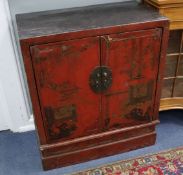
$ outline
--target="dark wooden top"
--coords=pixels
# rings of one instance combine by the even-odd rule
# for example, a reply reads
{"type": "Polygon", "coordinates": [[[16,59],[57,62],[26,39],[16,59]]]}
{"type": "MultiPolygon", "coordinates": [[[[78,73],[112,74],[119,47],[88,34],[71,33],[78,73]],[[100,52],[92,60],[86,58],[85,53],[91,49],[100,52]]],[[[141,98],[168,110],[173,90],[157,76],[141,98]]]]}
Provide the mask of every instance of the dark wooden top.
{"type": "Polygon", "coordinates": [[[160,16],[156,10],[148,6],[132,1],[129,2],[115,3],[83,7],[60,10],[54,10],[41,12],[37,12],[24,14],[18,14],[16,17],[19,35],[20,39],[25,39],[35,37],[45,36],[49,35],[65,33],[79,31],[90,29],[103,28],[119,25],[124,25],[134,23],[143,23],[151,21],[168,20],[164,17],[160,16]]]}

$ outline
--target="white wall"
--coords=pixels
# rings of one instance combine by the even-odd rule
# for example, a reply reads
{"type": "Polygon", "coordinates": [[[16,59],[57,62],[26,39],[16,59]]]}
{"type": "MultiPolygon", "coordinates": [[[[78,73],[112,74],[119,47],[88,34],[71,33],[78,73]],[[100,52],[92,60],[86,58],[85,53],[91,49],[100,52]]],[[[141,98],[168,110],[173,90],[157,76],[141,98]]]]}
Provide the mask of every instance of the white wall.
{"type": "Polygon", "coordinates": [[[24,95],[22,92],[22,84],[20,83],[19,70],[17,66],[17,61],[15,58],[15,54],[10,32],[9,17],[7,2],[6,0],[0,0],[0,95],[1,99],[0,108],[0,126],[6,125],[6,129],[10,129],[14,131],[19,131],[23,127],[24,127],[29,124],[30,115],[27,110],[25,103],[25,100],[24,95]]]}
{"type": "MultiPolygon", "coordinates": [[[[31,106],[31,101],[30,103],[29,96],[24,69],[20,52],[18,42],[18,36],[16,30],[15,15],[19,13],[24,13],[47,10],[68,8],[73,7],[92,5],[98,4],[116,2],[127,1],[129,0],[29,0],[9,0],[9,5],[7,0],[0,0],[0,25],[1,23],[0,32],[0,47],[1,51],[0,58],[0,97],[3,97],[3,105],[4,112],[0,114],[3,114],[4,122],[4,126],[16,132],[20,132],[34,129],[31,106]]],[[[0,110],[1,111],[2,106],[0,110]]],[[[1,123],[1,117],[0,120],[1,123]]]]}
{"type": "Polygon", "coordinates": [[[23,0],[9,0],[11,11],[14,14],[19,13],[23,13],[39,11],[45,10],[58,9],[69,8],[74,7],[91,5],[107,3],[116,2],[130,1],[128,0],[29,0],[31,1],[23,0]]]}

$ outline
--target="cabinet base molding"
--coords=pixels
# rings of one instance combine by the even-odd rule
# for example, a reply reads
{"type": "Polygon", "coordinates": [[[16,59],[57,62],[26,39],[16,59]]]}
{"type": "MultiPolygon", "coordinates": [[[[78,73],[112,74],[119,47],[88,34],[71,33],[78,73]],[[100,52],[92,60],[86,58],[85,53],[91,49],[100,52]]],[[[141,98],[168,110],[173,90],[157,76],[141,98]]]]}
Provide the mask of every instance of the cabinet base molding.
{"type": "Polygon", "coordinates": [[[154,121],[154,122],[124,129],[121,129],[104,133],[93,135],[95,136],[89,136],[84,138],[67,141],[62,143],[46,145],[42,145],[41,149],[43,166],[44,170],[47,170],[55,168],[62,167],[72,164],[80,163],[82,162],[91,160],[120,153],[155,144],[156,138],[155,125],[160,121],[154,121]]]}
{"type": "Polygon", "coordinates": [[[183,98],[164,98],[166,99],[161,99],[160,107],[160,111],[168,110],[175,109],[183,109],[183,98]]]}

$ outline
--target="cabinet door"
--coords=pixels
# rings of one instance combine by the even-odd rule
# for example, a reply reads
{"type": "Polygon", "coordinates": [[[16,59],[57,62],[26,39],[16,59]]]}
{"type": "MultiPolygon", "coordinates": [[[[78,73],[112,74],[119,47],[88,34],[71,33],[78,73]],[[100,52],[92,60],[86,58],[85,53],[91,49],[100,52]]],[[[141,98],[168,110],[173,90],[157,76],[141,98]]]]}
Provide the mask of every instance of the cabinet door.
{"type": "Polygon", "coordinates": [[[32,59],[35,76],[42,115],[42,120],[43,120],[48,141],[63,140],[84,136],[98,132],[100,121],[100,110],[101,96],[92,92],[89,83],[89,76],[96,66],[100,66],[100,53],[99,38],[95,37],[93,38],[89,38],[67,41],[59,43],[40,45],[33,46],[31,49],[32,59]]]}
{"type": "Polygon", "coordinates": [[[148,30],[127,33],[117,34],[101,37],[102,49],[102,65],[108,68],[112,73],[112,85],[103,93],[102,98],[103,108],[102,110],[104,123],[103,124],[104,129],[112,129],[125,127],[150,122],[153,116],[155,96],[156,90],[156,84],[158,72],[159,56],[161,40],[161,29],[152,29],[148,30]]]}

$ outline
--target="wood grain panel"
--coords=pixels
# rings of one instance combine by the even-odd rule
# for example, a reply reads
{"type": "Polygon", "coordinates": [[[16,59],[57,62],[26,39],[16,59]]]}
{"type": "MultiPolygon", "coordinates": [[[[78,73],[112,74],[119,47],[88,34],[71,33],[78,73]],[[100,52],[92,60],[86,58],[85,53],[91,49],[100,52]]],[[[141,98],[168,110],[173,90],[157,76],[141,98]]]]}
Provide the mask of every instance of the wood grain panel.
{"type": "Polygon", "coordinates": [[[174,92],[173,93],[173,97],[183,97],[183,78],[176,78],[175,83],[174,92]]]}
{"type": "Polygon", "coordinates": [[[163,83],[162,94],[161,93],[161,98],[167,98],[172,97],[173,84],[174,80],[175,79],[165,79],[163,83]]]}
{"type": "Polygon", "coordinates": [[[177,64],[178,60],[178,56],[176,55],[174,56],[167,56],[166,59],[166,63],[165,72],[164,76],[167,77],[175,77],[176,73],[177,64]]]}
{"type": "Polygon", "coordinates": [[[158,9],[161,14],[169,18],[170,20],[170,29],[173,30],[182,29],[183,27],[183,1],[181,0],[143,0],[147,3],[153,6],[158,9]]]}
{"type": "Polygon", "coordinates": [[[181,40],[182,32],[181,30],[177,30],[175,31],[171,31],[169,37],[168,48],[167,52],[168,54],[173,53],[178,53],[180,52],[180,48],[181,40]]]}
{"type": "Polygon", "coordinates": [[[179,76],[183,76],[183,56],[181,56],[179,62],[177,75],[179,76]]]}

